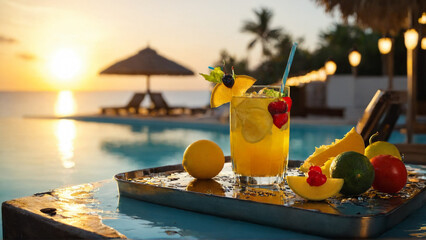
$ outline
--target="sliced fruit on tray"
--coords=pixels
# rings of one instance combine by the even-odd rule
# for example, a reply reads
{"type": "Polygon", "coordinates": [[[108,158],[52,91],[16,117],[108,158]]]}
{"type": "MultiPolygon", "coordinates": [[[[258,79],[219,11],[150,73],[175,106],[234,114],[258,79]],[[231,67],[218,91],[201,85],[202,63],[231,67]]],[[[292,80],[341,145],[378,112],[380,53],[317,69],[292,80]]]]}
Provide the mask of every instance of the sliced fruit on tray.
{"type": "Polygon", "coordinates": [[[354,151],[364,155],[365,145],[362,136],[355,131],[355,128],[353,128],[341,139],[337,139],[329,145],[323,145],[320,147],[315,149],[315,152],[307,158],[300,168],[300,171],[307,172],[311,166],[323,166],[326,161],[331,157],[334,157],[338,155],[343,152],[350,151],[354,151]]]}
{"type": "Polygon", "coordinates": [[[320,201],[331,197],[337,194],[341,189],[344,183],[344,179],[332,178],[328,178],[326,182],[319,186],[311,186],[307,181],[308,177],[296,176],[287,176],[287,182],[292,191],[298,195],[306,199],[316,201],[320,201]]]}

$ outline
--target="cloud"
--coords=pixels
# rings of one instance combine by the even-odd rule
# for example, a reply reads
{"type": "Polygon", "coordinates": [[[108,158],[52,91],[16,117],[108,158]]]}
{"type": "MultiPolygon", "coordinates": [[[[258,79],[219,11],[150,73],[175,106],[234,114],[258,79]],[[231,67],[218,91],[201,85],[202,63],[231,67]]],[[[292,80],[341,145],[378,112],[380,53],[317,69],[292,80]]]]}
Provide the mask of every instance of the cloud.
{"type": "Polygon", "coordinates": [[[30,53],[18,53],[16,56],[21,59],[27,61],[33,61],[37,59],[38,58],[34,55],[30,53]]]}
{"type": "Polygon", "coordinates": [[[16,39],[5,36],[0,35],[0,44],[3,43],[11,44],[16,43],[18,43],[18,40],[16,39]]]}

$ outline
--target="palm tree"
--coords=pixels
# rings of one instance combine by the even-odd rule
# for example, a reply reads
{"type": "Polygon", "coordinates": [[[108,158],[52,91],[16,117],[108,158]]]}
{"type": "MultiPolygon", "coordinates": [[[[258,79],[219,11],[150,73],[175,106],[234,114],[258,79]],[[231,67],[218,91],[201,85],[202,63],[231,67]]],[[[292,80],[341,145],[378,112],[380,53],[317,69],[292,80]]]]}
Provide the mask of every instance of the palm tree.
{"type": "Polygon", "coordinates": [[[266,8],[262,8],[259,10],[254,10],[256,17],[256,21],[250,21],[252,20],[245,21],[244,25],[241,30],[243,32],[247,32],[256,36],[248,45],[248,49],[252,49],[257,42],[260,42],[262,47],[262,52],[263,56],[271,56],[271,51],[270,49],[271,45],[271,41],[275,40],[279,38],[281,29],[279,28],[271,29],[270,25],[271,19],[273,15],[272,11],[266,8]]]}

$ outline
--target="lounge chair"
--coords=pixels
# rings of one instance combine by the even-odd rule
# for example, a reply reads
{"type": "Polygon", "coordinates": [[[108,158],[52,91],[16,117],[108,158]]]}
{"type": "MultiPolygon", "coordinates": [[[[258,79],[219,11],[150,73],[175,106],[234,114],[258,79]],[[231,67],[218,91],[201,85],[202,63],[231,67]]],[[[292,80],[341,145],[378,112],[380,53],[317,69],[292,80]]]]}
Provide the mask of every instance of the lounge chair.
{"type": "Polygon", "coordinates": [[[154,113],[155,114],[161,114],[172,115],[177,113],[175,112],[179,112],[179,114],[183,114],[188,108],[180,106],[175,106],[173,107],[169,106],[163,97],[161,93],[156,93],[150,92],[152,93],[149,93],[152,105],[148,110],[150,114],[154,113]]]}
{"type": "Polygon", "coordinates": [[[207,113],[210,109],[210,105],[208,105],[204,107],[190,108],[189,108],[191,116],[192,115],[202,114],[202,115],[207,113]]]}
{"type": "Polygon", "coordinates": [[[362,117],[358,122],[356,129],[358,133],[362,136],[367,147],[370,136],[377,132],[381,133],[374,139],[379,141],[384,141],[388,140],[397,121],[399,116],[402,112],[403,106],[406,102],[407,97],[406,92],[398,91],[388,91],[378,90],[366,108],[362,117]]]}
{"type": "Polygon", "coordinates": [[[135,93],[131,99],[126,106],[118,107],[103,107],[101,108],[101,112],[102,114],[106,114],[109,111],[111,111],[115,113],[116,114],[120,114],[120,111],[124,111],[127,113],[134,113],[138,114],[140,109],[140,105],[141,103],[144,99],[146,94],[144,93],[135,93]]]}

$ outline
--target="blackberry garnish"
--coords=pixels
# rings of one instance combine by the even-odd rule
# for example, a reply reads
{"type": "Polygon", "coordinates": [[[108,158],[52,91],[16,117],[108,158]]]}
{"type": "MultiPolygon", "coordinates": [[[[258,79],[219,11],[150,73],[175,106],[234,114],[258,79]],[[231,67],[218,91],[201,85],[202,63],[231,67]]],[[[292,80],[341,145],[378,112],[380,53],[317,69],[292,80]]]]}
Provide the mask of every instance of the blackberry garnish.
{"type": "Polygon", "coordinates": [[[227,74],[226,73],[222,79],[223,84],[227,87],[229,88],[233,88],[232,87],[234,84],[234,78],[231,76],[233,75],[227,74]]]}

